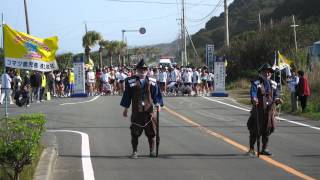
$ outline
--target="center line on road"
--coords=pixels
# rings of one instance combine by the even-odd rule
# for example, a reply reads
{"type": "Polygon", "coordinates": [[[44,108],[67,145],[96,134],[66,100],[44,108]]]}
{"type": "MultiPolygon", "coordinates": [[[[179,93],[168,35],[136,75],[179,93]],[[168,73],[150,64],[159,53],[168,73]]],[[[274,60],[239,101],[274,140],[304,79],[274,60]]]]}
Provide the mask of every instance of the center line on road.
{"type": "Polygon", "coordinates": [[[49,132],[68,132],[73,133],[80,134],[82,139],[81,150],[81,155],[83,172],[84,180],[95,180],[94,175],[94,173],[92,165],[90,151],[89,138],[88,134],[84,133],[84,132],[69,130],[46,130],[49,132]]]}
{"type": "MultiPolygon", "coordinates": [[[[290,120],[284,118],[276,117],[276,119],[284,121],[290,123],[305,127],[306,127],[320,131],[320,127],[311,126],[311,125],[303,123],[297,122],[290,120]]],[[[240,107],[233,105],[223,102],[206,97],[201,97],[203,98],[210,101],[222,104],[228,106],[238,109],[245,111],[250,112],[250,110],[245,108],[240,107]]]]}
{"type": "MultiPolygon", "coordinates": [[[[206,133],[220,139],[233,146],[245,152],[248,152],[249,149],[245,146],[221,134],[215,132],[210,129],[206,128],[186,117],[170,109],[165,106],[166,107],[163,107],[164,110],[188,123],[193,127],[197,128],[206,133]]],[[[282,169],[287,172],[303,179],[308,180],[315,180],[315,179],[298,171],[293,168],[288,166],[273,159],[269,157],[260,155],[260,159],[261,159],[267,162],[272,165],[282,169]]]]}
{"type": "Polygon", "coordinates": [[[97,96],[92,99],[87,101],[76,102],[72,103],[67,103],[59,104],[63,106],[64,105],[68,105],[81,104],[91,102],[99,98],[101,96],[97,96]]]}

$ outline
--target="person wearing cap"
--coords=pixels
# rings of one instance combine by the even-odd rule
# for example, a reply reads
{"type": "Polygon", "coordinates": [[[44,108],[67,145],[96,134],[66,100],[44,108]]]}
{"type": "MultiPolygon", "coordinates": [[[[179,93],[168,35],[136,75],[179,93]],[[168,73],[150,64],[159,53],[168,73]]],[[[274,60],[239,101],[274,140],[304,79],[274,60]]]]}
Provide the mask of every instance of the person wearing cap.
{"type": "Polygon", "coordinates": [[[154,113],[154,104],[159,111],[161,106],[163,106],[163,101],[162,96],[160,90],[157,85],[156,79],[146,76],[148,69],[143,59],[136,65],[137,74],[130,77],[125,80],[125,90],[122,97],[120,104],[124,109],[123,116],[127,118],[128,110],[132,102],[131,124],[130,128],[131,132],[131,142],[133,151],[131,157],[134,159],[138,158],[137,148],[138,146],[138,139],[144,130],[149,142],[150,157],[155,157],[154,144],[155,146],[155,137],[156,133],[155,129],[157,120],[154,113]]]}
{"type": "Polygon", "coordinates": [[[259,69],[259,77],[255,80],[251,82],[251,86],[250,95],[252,104],[252,108],[250,116],[248,120],[247,125],[249,132],[250,132],[249,143],[250,148],[248,154],[253,155],[255,154],[254,149],[254,145],[257,139],[262,135],[262,148],[261,152],[257,152],[262,155],[266,155],[268,156],[272,155],[270,151],[267,150],[269,140],[269,136],[274,132],[275,126],[275,105],[283,102],[279,97],[279,92],[277,87],[278,87],[276,82],[270,79],[273,72],[272,67],[267,63],[262,65],[259,69]],[[259,126],[257,126],[257,121],[259,126]]]}

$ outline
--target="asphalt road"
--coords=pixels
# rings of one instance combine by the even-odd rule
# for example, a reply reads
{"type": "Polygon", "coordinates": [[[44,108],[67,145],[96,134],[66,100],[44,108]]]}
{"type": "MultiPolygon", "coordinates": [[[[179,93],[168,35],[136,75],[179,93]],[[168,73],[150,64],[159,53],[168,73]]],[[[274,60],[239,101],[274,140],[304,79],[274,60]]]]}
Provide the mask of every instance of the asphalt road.
{"type": "Polygon", "coordinates": [[[130,137],[130,119],[122,117],[122,109],[119,105],[120,97],[115,96],[107,97],[83,98],[71,98],[57,99],[39,104],[34,104],[29,108],[18,108],[13,106],[9,106],[9,115],[34,112],[43,112],[48,116],[47,128],[57,137],[59,156],[55,167],[53,179],[60,180],[80,179],[91,180],[139,180],[143,179],[164,180],[182,180],[257,179],[261,180],[280,179],[320,179],[320,121],[309,121],[299,117],[281,115],[281,118],[312,126],[306,127],[283,120],[279,122],[275,133],[271,135],[269,149],[274,153],[272,157],[261,156],[260,158],[246,156],[248,144],[248,131],[246,127],[246,122],[249,116],[248,107],[236,103],[229,98],[177,97],[165,97],[165,106],[160,113],[160,134],[161,138],[159,156],[158,158],[149,158],[147,139],[143,134],[140,138],[138,150],[140,155],[138,159],[130,159],[131,150],[130,137]]]}

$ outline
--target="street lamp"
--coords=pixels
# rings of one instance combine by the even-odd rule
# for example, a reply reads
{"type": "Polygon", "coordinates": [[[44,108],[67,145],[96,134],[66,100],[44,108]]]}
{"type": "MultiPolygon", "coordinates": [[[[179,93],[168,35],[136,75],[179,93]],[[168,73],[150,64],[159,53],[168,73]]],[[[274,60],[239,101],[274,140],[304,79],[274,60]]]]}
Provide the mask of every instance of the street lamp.
{"type": "Polygon", "coordinates": [[[124,42],[124,33],[127,32],[139,32],[141,34],[145,34],[146,33],[146,29],[143,27],[142,27],[137,30],[127,30],[123,29],[122,32],[122,42],[124,42]]]}
{"type": "Polygon", "coordinates": [[[122,42],[124,42],[124,33],[127,32],[139,32],[141,34],[145,34],[146,33],[146,29],[143,27],[139,28],[141,29],[135,30],[124,30],[123,28],[122,33],[122,42]]]}

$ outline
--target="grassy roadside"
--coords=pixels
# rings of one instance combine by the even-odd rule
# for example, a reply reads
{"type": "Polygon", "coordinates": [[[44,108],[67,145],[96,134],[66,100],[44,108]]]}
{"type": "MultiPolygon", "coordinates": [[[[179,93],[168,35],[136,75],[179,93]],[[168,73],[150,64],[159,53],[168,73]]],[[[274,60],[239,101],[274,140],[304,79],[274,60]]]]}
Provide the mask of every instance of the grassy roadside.
{"type": "Polygon", "coordinates": [[[248,89],[238,88],[236,89],[234,89],[228,90],[229,95],[233,98],[238,102],[242,104],[248,105],[252,104],[250,102],[249,94],[249,90],[248,89]]]}
{"type": "MultiPolygon", "coordinates": [[[[44,149],[45,148],[41,145],[39,145],[37,149],[35,158],[32,163],[32,164],[25,166],[21,174],[20,175],[19,179],[22,180],[32,180],[38,163],[40,159],[42,153],[44,149]]],[[[8,180],[9,178],[6,174],[3,168],[0,167],[0,180],[8,180]]]]}
{"type": "Polygon", "coordinates": [[[40,160],[41,155],[44,148],[40,141],[44,131],[45,131],[45,126],[46,120],[44,114],[21,114],[21,115],[14,117],[0,119],[0,161],[1,159],[0,168],[0,180],[7,180],[11,179],[18,180],[32,180],[39,160],[40,160]]]}
{"type": "MultiPolygon", "coordinates": [[[[311,95],[308,100],[307,108],[305,113],[302,113],[300,104],[299,103],[299,108],[297,112],[291,113],[290,94],[289,90],[284,85],[283,89],[282,94],[281,96],[284,101],[284,102],[281,106],[281,113],[285,112],[285,113],[303,117],[318,121],[320,121],[320,97],[315,94],[311,95]]],[[[233,98],[238,102],[243,104],[250,105],[249,89],[249,85],[247,84],[244,86],[233,86],[229,87],[228,91],[229,95],[233,98]]],[[[235,84],[239,85],[239,82],[235,84]]]]}

